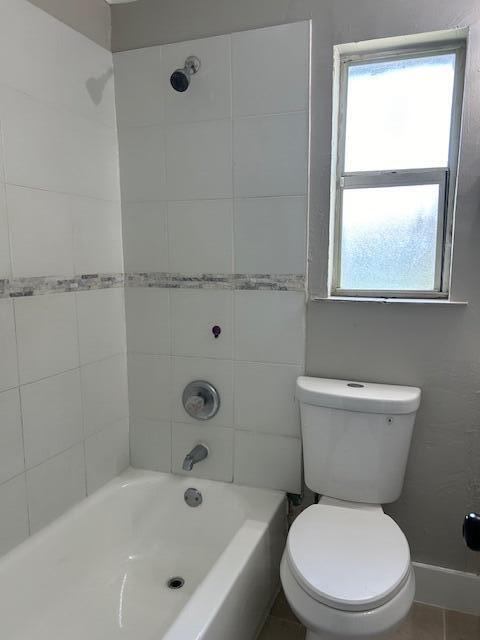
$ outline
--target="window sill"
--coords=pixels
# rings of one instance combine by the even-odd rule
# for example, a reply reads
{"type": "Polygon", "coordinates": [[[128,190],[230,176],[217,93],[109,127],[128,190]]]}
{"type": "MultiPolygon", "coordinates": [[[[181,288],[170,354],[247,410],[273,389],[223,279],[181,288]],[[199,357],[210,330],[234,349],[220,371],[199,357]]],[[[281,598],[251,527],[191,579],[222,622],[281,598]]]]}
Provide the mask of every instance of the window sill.
{"type": "Polygon", "coordinates": [[[452,301],[447,299],[435,298],[430,299],[426,298],[378,298],[346,296],[341,296],[321,297],[312,295],[308,298],[312,302],[335,303],[348,303],[385,304],[397,304],[422,306],[420,305],[431,306],[454,307],[464,307],[468,305],[468,301],[452,301]]]}

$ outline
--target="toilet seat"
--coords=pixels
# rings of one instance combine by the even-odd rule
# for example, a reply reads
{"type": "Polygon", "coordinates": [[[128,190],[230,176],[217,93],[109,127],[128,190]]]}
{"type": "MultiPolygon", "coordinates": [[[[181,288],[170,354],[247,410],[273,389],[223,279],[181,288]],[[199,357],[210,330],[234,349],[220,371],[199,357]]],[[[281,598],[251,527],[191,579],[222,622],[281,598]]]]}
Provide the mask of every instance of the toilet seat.
{"type": "Polygon", "coordinates": [[[344,611],[367,611],[381,606],[394,597],[406,583],[410,572],[410,555],[408,543],[403,533],[393,520],[383,512],[380,506],[364,505],[351,506],[347,503],[334,503],[309,506],[294,522],[287,538],[286,559],[293,575],[301,587],[315,600],[327,606],[344,611]]]}

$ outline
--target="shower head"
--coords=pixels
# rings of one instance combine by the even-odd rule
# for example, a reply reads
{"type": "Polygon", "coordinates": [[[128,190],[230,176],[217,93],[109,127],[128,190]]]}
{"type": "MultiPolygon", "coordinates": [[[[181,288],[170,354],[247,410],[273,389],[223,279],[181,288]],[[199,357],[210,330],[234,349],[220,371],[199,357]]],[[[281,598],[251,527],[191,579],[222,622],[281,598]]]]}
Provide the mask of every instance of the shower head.
{"type": "Polygon", "coordinates": [[[196,74],[200,68],[201,64],[199,59],[195,56],[191,56],[186,59],[184,67],[173,72],[170,78],[171,85],[176,92],[185,92],[189,87],[192,75],[196,74]]]}

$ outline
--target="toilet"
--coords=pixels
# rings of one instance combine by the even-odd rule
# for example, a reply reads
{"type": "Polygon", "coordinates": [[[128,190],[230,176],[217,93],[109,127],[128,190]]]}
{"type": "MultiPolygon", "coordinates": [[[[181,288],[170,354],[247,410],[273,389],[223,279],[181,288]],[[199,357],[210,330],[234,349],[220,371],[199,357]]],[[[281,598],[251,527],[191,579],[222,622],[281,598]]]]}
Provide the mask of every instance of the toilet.
{"type": "Polygon", "coordinates": [[[321,497],[318,503],[307,508],[292,524],[281,564],[281,580],[286,597],[292,609],[307,629],[306,640],[348,640],[386,637],[405,618],[412,604],[415,590],[415,579],[410,559],[409,545],[401,529],[383,510],[381,505],[397,500],[401,493],[416,413],[420,403],[421,392],[419,388],[307,377],[297,379],[296,396],[300,404],[305,480],[306,485],[321,497]]]}

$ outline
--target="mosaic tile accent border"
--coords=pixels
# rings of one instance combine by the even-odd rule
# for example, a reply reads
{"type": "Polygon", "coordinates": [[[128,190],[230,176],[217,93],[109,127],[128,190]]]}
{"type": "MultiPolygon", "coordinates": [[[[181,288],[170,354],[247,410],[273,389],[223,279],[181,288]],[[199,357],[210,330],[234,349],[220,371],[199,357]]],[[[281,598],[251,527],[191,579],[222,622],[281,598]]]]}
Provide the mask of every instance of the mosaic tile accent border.
{"type": "Polygon", "coordinates": [[[176,289],[209,289],[232,290],[248,290],[259,291],[263,290],[276,291],[305,291],[305,279],[304,275],[288,274],[204,274],[190,274],[174,273],[147,272],[143,273],[125,273],[125,283],[127,287],[161,288],[176,289]]]}
{"type": "Polygon", "coordinates": [[[301,275],[289,274],[257,274],[253,275],[243,274],[192,274],[149,272],[142,273],[131,273],[91,274],[69,277],[55,277],[51,276],[9,279],[0,279],[0,298],[29,297],[46,294],[94,290],[116,288],[124,286],[131,287],[173,289],[209,289],[232,290],[273,291],[305,291],[305,277],[301,275]]]}
{"type": "Polygon", "coordinates": [[[24,278],[6,279],[0,280],[0,298],[30,297],[44,294],[94,290],[101,289],[118,288],[124,286],[125,276],[121,273],[112,273],[110,274],[91,274],[69,277],[51,277],[53,276],[24,278]]]}

